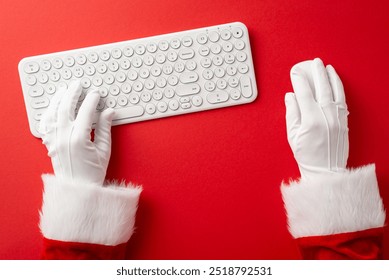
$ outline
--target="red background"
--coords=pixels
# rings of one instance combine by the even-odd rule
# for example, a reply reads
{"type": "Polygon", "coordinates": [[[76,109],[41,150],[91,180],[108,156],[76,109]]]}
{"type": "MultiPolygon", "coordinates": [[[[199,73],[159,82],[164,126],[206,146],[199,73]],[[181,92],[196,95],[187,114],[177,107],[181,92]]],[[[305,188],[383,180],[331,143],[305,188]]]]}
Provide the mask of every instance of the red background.
{"type": "MultiPolygon", "coordinates": [[[[53,171],[44,145],[30,134],[16,65],[22,57],[197,28],[236,21],[244,22],[249,30],[259,93],[258,99],[252,104],[122,126],[113,127],[113,151],[107,178],[136,182],[144,186],[136,223],[137,229],[128,246],[128,257],[132,259],[291,259],[300,258],[297,249],[286,228],[286,220],[279,189],[280,182],[291,177],[298,177],[299,173],[286,139],[283,96],[290,89],[289,70],[294,64],[303,60],[319,57],[336,68],[344,83],[349,107],[350,147],[349,166],[354,167],[376,162],[380,189],[385,204],[389,205],[389,172],[387,143],[389,139],[388,94],[389,30],[388,1],[320,1],[240,0],[193,1],[163,0],[69,1],[1,0],[0,17],[1,136],[0,179],[0,259],[35,259],[40,256],[41,236],[37,227],[42,187],[40,173],[53,171]]],[[[389,258],[389,231],[385,230],[385,259],[389,258]]]]}

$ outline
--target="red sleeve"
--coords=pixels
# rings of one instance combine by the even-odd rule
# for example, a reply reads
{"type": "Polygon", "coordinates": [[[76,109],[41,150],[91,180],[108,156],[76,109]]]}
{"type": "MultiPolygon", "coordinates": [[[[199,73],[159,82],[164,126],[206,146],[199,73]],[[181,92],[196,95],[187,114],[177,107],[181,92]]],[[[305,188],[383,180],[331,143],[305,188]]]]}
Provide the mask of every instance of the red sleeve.
{"type": "Polygon", "coordinates": [[[42,254],[41,258],[47,260],[49,259],[54,260],[97,260],[112,259],[117,260],[125,258],[126,243],[121,244],[114,246],[110,246],[95,244],[84,243],[74,242],[65,242],[43,238],[43,247],[42,254]]]}
{"type": "Polygon", "coordinates": [[[99,186],[76,181],[69,181],[50,175],[43,175],[44,184],[43,201],[40,218],[40,228],[44,238],[42,255],[42,259],[124,259],[126,244],[133,233],[136,214],[141,188],[130,184],[111,184],[99,186]]]}
{"type": "Polygon", "coordinates": [[[303,259],[315,259],[319,260],[338,259],[367,260],[382,259],[383,228],[375,228],[362,231],[321,236],[314,236],[298,238],[296,240],[300,250],[303,259]]]}
{"type": "Polygon", "coordinates": [[[288,219],[289,231],[297,243],[304,259],[382,259],[382,252],[383,228],[385,223],[386,215],[379,189],[374,165],[368,165],[363,167],[339,173],[318,174],[315,178],[305,179],[290,182],[281,186],[281,190],[288,219]]]}

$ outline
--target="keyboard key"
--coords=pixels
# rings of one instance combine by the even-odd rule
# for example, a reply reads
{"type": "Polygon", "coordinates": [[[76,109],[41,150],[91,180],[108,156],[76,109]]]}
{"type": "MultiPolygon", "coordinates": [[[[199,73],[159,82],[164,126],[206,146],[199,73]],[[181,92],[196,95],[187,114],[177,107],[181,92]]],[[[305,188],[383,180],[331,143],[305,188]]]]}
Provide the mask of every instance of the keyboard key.
{"type": "Polygon", "coordinates": [[[165,97],[170,99],[173,98],[174,94],[175,94],[174,90],[170,87],[169,87],[165,89],[164,92],[165,97]]]}
{"type": "Polygon", "coordinates": [[[51,84],[47,84],[45,88],[45,92],[51,95],[51,94],[55,93],[56,89],[55,85],[51,84]]]}
{"type": "Polygon", "coordinates": [[[103,50],[102,53],[101,51],[99,56],[101,60],[105,61],[109,60],[110,56],[110,52],[107,50],[103,50]]]}
{"type": "Polygon", "coordinates": [[[238,27],[234,27],[232,30],[232,35],[236,38],[241,38],[243,35],[243,31],[242,29],[238,27]]]}
{"type": "MultiPolygon", "coordinates": [[[[112,108],[114,108],[116,105],[116,100],[114,98],[110,97],[107,98],[105,103],[107,107],[112,108]]],[[[117,110],[115,113],[115,117],[117,117],[117,110]]]]}
{"type": "Polygon", "coordinates": [[[157,107],[158,111],[161,112],[166,112],[168,108],[167,104],[165,102],[161,101],[162,102],[158,102],[157,107]]]}
{"type": "Polygon", "coordinates": [[[30,74],[38,72],[40,68],[39,69],[39,64],[35,62],[30,62],[25,64],[24,69],[25,73],[30,74]]]}
{"type": "Polygon", "coordinates": [[[148,102],[150,101],[152,97],[150,93],[148,92],[142,92],[140,97],[143,102],[148,102]]]}
{"type": "Polygon", "coordinates": [[[179,56],[180,58],[185,60],[193,58],[194,54],[194,50],[192,49],[186,48],[188,49],[183,49],[179,52],[179,56]]]}
{"type": "Polygon", "coordinates": [[[62,68],[63,64],[63,61],[59,58],[55,58],[53,61],[52,66],[53,64],[54,68],[58,69],[62,68]]]}
{"type": "Polygon", "coordinates": [[[209,55],[210,51],[210,49],[206,46],[204,45],[200,47],[199,50],[199,54],[203,56],[205,56],[209,55]]]}
{"type": "Polygon", "coordinates": [[[103,79],[99,76],[94,76],[92,80],[92,84],[97,87],[101,86],[103,82],[103,79]]]}
{"type": "Polygon", "coordinates": [[[221,46],[218,44],[212,44],[210,50],[211,48],[211,52],[214,54],[219,54],[221,51],[221,46]]]}
{"type": "Polygon", "coordinates": [[[245,47],[245,43],[241,40],[238,40],[234,43],[234,47],[239,50],[241,50],[245,47]]]}
{"type": "Polygon", "coordinates": [[[251,97],[253,93],[252,90],[251,81],[249,77],[247,76],[242,76],[240,79],[241,91],[243,96],[247,98],[251,97]]]}
{"type": "Polygon", "coordinates": [[[86,63],[87,59],[85,55],[84,54],[80,54],[76,56],[76,62],[80,65],[84,65],[86,63]]]}
{"type": "Polygon", "coordinates": [[[150,103],[151,104],[147,104],[146,107],[146,112],[149,114],[154,114],[156,112],[156,108],[155,105],[150,103]]]}
{"type": "Polygon", "coordinates": [[[222,46],[223,50],[226,52],[231,52],[233,50],[233,46],[231,42],[224,42],[222,46]]]}
{"type": "Polygon", "coordinates": [[[191,106],[191,104],[189,103],[182,103],[181,106],[182,109],[189,109],[191,106]]]}
{"type": "Polygon", "coordinates": [[[130,61],[127,59],[122,59],[120,63],[120,67],[125,70],[129,69],[131,64],[130,65],[130,61]]]}
{"type": "Polygon", "coordinates": [[[224,60],[227,64],[231,64],[234,63],[235,59],[235,56],[230,53],[226,55],[225,54],[224,60]]]}
{"type": "Polygon", "coordinates": [[[226,102],[228,99],[229,98],[228,93],[220,91],[219,92],[209,93],[206,98],[207,98],[207,101],[212,104],[226,102]]]}
{"type": "Polygon", "coordinates": [[[139,44],[135,46],[135,53],[139,55],[141,55],[145,53],[146,49],[144,45],[140,44],[139,44]]]}
{"type": "Polygon", "coordinates": [[[106,84],[110,85],[113,84],[114,80],[115,80],[113,75],[109,73],[108,73],[104,75],[103,80],[106,84]]]}
{"type": "Polygon", "coordinates": [[[163,77],[159,77],[158,79],[157,77],[156,83],[158,87],[162,88],[166,86],[167,82],[165,78],[163,77]]]}
{"type": "Polygon", "coordinates": [[[101,74],[104,74],[107,70],[108,68],[105,63],[99,63],[97,67],[97,72],[101,74]]]}
{"type": "Polygon", "coordinates": [[[31,75],[29,76],[27,76],[26,81],[28,85],[35,85],[37,81],[36,77],[31,75]]]}
{"type": "Polygon", "coordinates": [[[239,62],[244,62],[247,58],[247,56],[245,52],[240,51],[236,53],[236,57],[239,62]]]}
{"type": "Polygon", "coordinates": [[[174,100],[170,100],[168,105],[170,109],[174,111],[178,109],[179,107],[179,102],[177,100],[173,99],[174,100]]]}
{"type": "Polygon", "coordinates": [[[87,57],[89,62],[94,63],[96,63],[98,61],[99,57],[97,53],[96,52],[93,52],[89,53],[87,57]]]}
{"type": "Polygon", "coordinates": [[[213,32],[210,32],[209,36],[209,40],[212,42],[214,42],[214,43],[218,41],[220,37],[218,32],[214,31],[211,31],[213,32]]]}
{"type": "Polygon", "coordinates": [[[248,66],[245,64],[243,63],[238,66],[238,71],[242,74],[244,74],[248,72],[248,66]]]}
{"type": "Polygon", "coordinates": [[[41,69],[45,71],[47,71],[51,69],[51,64],[49,60],[43,60],[40,65],[41,65],[41,69]]]}
{"type": "MultiPolygon", "coordinates": [[[[64,69],[62,72],[61,76],[66,80],[70,79],[72,77],[72,73],[71,70],[67,69],[64,69]]],[[[46,83],[48,79],[45,79],[47,78],[42,76],[43,80],[41,81],[46,81],[46,83]]],[[[43,72],[42,74],[44,74],[43,72]]]]}
{"type": "Polygon", "coordinates": [[[147,79],[144,84],[145,88],[149,90],[152,90],[155,86],[155,82],[153,80],[149,79],[147,79]]]}
{"type": "Polygon", "coordinates": [[[176,52],[176,51],[171,50],[171,52],[170,50],[167,54],[167,59],[171,62],[173,62],[177,60],[178,56],[176,52]]]}
{"type": "Polygon", "coordinates": [[[229,86],[233,88],[237,87],[239,83],[239,82],[238,78],[234,77],[231,77],[228,81],[229,86]]]}
{"type": "Polygon", "coordinates": [[[131,57],[133,55],[134,51],[132,47],[128,46],[123,49],[123,54],[127,57],[131,57]]]}
{"type": "Polygon", "coordinates": [[[82,77],[84,73],[83,68],[82,68],[79,66],[78,66],[74,68],[73,73],[76,78],[78,78],[82,77]]]}
{"type": "Polygon", "coordinates": [[[37,98],[32,100],[31,105],[32,108],[37,109],[48,107],[49,103],[50,103],[48,98],[46,97],[40,97],[42,98],[37,98]]]}
{"type": "Polygon", "coordinates": [[[216,84],[217,88],[221,89],[225,89],[227,86],[227,82],[223,79],[219,79],[216,84]]]}
{"type": "Polygon", "coordinates": [[[204,33],[202,33],[198,35],[197,38],[197,42],[200,44],[205,44],[208,40],[207,35],[204,33]]]}
{"type": "Polygon", "coordinates": [[[185,67],[186,65],[187,70],[188,70],[192,71],[196,69],[197,65],[195,61],[193,60],[189,60],[191,61],[187,61],[185,67]]]}
{"type": "Polygon", "coordinates": [[[29,95],[32,97],[38,97],[43,95],[44,91],[42,87],[40,86],[34,86],[29,89],[29,95]]]}
{"type": "Polygon", "coordinates": [[[160,41],[158,45],[160,50],[165,51],[169,48],[169,43],[165,40],[161,40],[163,41],[160,41]]]}
{"type": "Polygon", "coordinates": [[[135,57],[134,57],[132,61],[132,65],[137,68],[139,68],[143,63],[142,59],[138,56],[137,56],[135,57]]]}
{"type": "Polygon", "coordinates": [[[181,83],[185,83],[184,84],[196,82],[198,79],[198,74],[195,72],[185,72],[181,74],[179,79],[181,83]]]}
{"type": "Polygon", "coordinates": [[[125,83],[121,85],[121,91],[126,94],[130,93],[132,88],[131,89],[131,85],[129,83],[125,83]]]}
{"type": "Polygon", "coordinates": [[[208,69],[204,70],[202,74],[203,78],[207,79],[208,80],[212,79],[214,74],[212,70],[208,69]]]}
{"type": "Polygon", "coordinates": [[[105,87],[100,87],[99,89],[99,93],[102,98],[104,98],[108,96],[108,92],[109,92],[107,88],[105,87]]]}
{"type": "Polygon", "coordinates": [[[114,48],[111,53],[112,53],[112,57],[116,59],[119,59],[122,55],[122,51],[118,48],[114,48]]]}
{"type": "Polygon", "coordinates": [[[233,89],[230,91],[230,95],[233,100],[237,100],[241,97],[241,93],[240,93],[239,89],[233,89]]]}
{"type": "Polygon", "coordinates": [[[182,42],[183,46],[188,47],[190,47],[192,45],[193,41],[191,37],[187,36],[185,36],[184,38],[183,36],[182,42]]]}
{"type": "Polygon", "coordinates": [[[163,53],[159,53],[157,54],[155,59],[157,63],[161,64],[165,62],[166,60],[166,58],[164,54],[163,53]]]}
{"type": "Polygon", "coordinates": [[[198,84],[194,83],[195,84],[190,84],[178,86],[176,89],[176,92],[178,96],[184,96],[196,94],[200,92],[200,87],[198,84]]]}
{"type": "Polygon", "coordinates": [[[162,99],[163,98],[163,94],[161,90],[159,89],[157,90],[155,90],[152,95],[154,100],[157,100],[158,101],[162,99]]]}
{"type": "Polygon", "coordinates": [[[96,71],[95,67],[93,65],[89,64],[90,65],[87,65],[85,69],[85,73],[90,76],[94,75],[96,71]]]}
{"type": "Polygon", "coordinates": [[[177,76],[173,75],[170,75],[167,80],[169,84],[169,85],[174,86],[178,83],[178,79],[177,76]]]}
{"type": "Polygon", "coordinates": [[[202,98],[200,97],[202,96],[195,95],[197,96],[193,96],[191,102],[192,100],[192,104],[197,107],[201,106],[203,102],[202,98]]]}
{"type": "Polygon", "coordinates": [[[146,47],[148,52],[153,53],[157,51],[158,47],[156,43],[152,42],[150,43],[148,43],[146,47]]]}
{"type": "Polygon", "coordinates": [[[214,73],[216,77],[221,78],[225,75],[225,71],[224,68],[220,67],[216,67],[218,68],[215,68],[214,73]]]}
{"type": "Polygon", "coordinates": [[[126,74],[124,72],[120,71],[115,75],[115,77],[116,81],[120,82],[120,83],[125,81],[126,79],[126,74]]]}
{"type": "Polygon", "coordinates": [[[112,121],[116,121],[122,119],[131,118],[140,116],[144,114],[144,110],[142,106],[129,106],[131,107],[127,107],[115,110],[114,120],[112,121]]]}
{"type": "Polygon", "coordinates": [[[91,82],[89,78],[85,77],[81,79],[81,86],[85,89],[89,88],[91,86],[91,82]]]}
{"type": "Polygon", "coordinates": [[[137,79],[138,75],[138,74],[135,70],[131,69],[130,69],[127,74],[128,79],[132,81],[135,81],[137,79]]]}
{"type": "Polygon", "coordinates": [[[109,89],[109,93],[114,96],[116,96],[120,93],[120,89],[119,86],[118,86],[114,84],[115,85],[111,85],[109,89]]]}
{"type": "Polygon", "coordinates": [[[50,80],[54,81],[55,82],[59,80],[60,79],[60,75],[59,72],[54,70],[55,71],[51,71],[49,77],[50,75],[50,80]]]}
{"type": "Polygon", "coordinates": [[[110,61],[108,64],[108,67],[110,71],[115,72],[119,69],[119,66],[118,62],[114,61],[110,61]]]}
{"type": "Polygon", "coordinates": [[[231,37],[231,32],[229,30],[225,29],[221,31],[221,38],[224,40],[229,40],[231,37]]]}
{"type": "Polygon", "coordinates": [[[134,93],[132,93],[131,95],[130,93],[129,99],[131,104],[135,104],[139,103],[140,99],[138,94],[134,93]]]}
{"type": "Polygon", "coordinates": [[[170,45],[173,49],[178,49],[180,47],[181,43],[179,39],[177,38],[173,38],[175,39],[171,40],[170,45]]]}
{"type": "Polygon", "coordinates": [[[208,91],[212,91],[216,88],[216,84],[212,81],[206,81],[204,85],[204,88],[208,91]]]}

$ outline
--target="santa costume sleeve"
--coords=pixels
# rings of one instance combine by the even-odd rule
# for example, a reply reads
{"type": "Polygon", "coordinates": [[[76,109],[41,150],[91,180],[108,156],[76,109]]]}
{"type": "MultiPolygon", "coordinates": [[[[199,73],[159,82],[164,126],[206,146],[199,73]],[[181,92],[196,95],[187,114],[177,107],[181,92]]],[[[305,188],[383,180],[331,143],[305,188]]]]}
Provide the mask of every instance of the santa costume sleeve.
{"type": "Polygon", "coordinates": [[[368,165],[361,168],[349,170],[343,173],[333,173],[320,176],[310,180],[293,181],[288,184],[284,183],[280,186],[288,220],[290,234],[295,238],[303,259],[382,259],[382,249],[383,229],[385,222],[385,212],[382,200],[380,196],[374,165],[368,165]]]}
{"type": "Polygon", "coordinates": [[[69,182],[65,180],[59,179],[52,175],[43,175],[42,178],[44,183],[43,202],[40,214],[40,228],[43,235],[43,244],[42,259],[123,259],[125,255],[126,244],[134,230],[135,215],[141,190],[139,186],[120,184],[111,184],[103,186],[89,185],[78,181],[69,182]]]}

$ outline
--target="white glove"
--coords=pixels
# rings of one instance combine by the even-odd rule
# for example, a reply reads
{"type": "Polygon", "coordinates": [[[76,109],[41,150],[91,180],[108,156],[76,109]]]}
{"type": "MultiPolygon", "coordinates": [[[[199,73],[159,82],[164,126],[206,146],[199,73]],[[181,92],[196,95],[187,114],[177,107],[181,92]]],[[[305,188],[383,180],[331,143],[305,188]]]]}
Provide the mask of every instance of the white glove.
{"type": "Polygon", "coordinates": [[[111,152],[111,125],[114,112],[111,108],[104,111],[96,118],[96,107],[100,98],[98,91],[92,91],[87,94],[78,112],[77,118],[75,118],[75,109],[82,91],[79,80],[71,83],[68,90],[59,90],[52,99],[49,107],[42,117],[39,130],[42,135],[43,142],[46,146],[48,150],[48,154],[51,158],[54,171],[56,177],[87,183],[102,185],[104,181],[111,152]],[[98,120],[95,129],[94,142],[91,141],[91,131],[94,118],[98,120]]]}
{"type": "Polygon", "coordinates": [[[302,178],[311,178],[320,173],[343,172],[346,167],[349,150],[348,131],[347,118],[348,114],[344,91],[342,83],[334,68],[330,65],[324,67],[323,62],[317,58],[312,61],[306,61],[295,65],[291,70],[291,77],[294,93],[287,93],[285,96],[286,110],[286,117],[288,141],[299,167],[302,178]]]}

